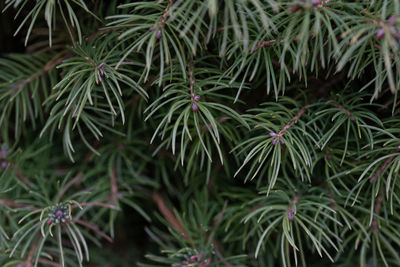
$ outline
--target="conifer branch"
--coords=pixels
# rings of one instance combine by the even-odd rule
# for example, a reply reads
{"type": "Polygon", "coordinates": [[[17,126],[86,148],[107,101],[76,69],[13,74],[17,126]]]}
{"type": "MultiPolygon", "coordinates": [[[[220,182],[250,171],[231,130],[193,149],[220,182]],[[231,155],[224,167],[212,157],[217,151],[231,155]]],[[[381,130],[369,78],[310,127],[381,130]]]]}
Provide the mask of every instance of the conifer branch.
{"type": "Polygon", "coordinates": [[[153,199],[156,203],[161,213],[164,217],[171,225],[174,229],[182,235],[184,239],[189,239],[189,235],[185,229],[168,206],[166,205],[165,201],[162,196],[158,193],[154,193],[153,195],[153,199]]]}
{"type": "Polygon", "coordinates": [[[376,171],[374,175],[369,178],[369,182],[372,183],[374,183],[379,177],[386,169],[388,165],[392,162],[395,157],[396,156],[392,156],[388,158],[387,158],[385,162],[380,166],[379,167],[376,171]]]}

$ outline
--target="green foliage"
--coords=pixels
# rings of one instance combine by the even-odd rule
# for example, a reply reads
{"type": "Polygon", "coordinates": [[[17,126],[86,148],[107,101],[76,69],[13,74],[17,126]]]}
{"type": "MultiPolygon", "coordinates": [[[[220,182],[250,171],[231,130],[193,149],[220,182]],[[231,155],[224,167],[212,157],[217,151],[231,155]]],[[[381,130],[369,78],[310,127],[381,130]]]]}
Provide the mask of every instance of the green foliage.
{"type": "Polygon", "coordinates": [[[2,28],[15,32],[14,38],[1,31],[1,39],[11,51],[0,51],[0,266],[6,266],[240,266],[400,266],[400,221],[399,212],[400,125],[398,93],[400,86],[400,1],[258,0],[157,0],[151,1],[7,0],[0,3],[4,15],[2,28]]]}
{"type": "Polygon", "coordinates": [[[2,135],[7,141],[9,135],[10,123],[12,122],[16,125],[13,125],[14,138],[18,138],[22,132],[22,128],[26,127],[25,122],[31,123],[33,128],[37,129],[37,121],[44,121],[42,102],[49,97],[49,84],[53,81],[50,76],[54,73],[48,73],[49,67],[46,63],[50,62],[51,56],[45,54],[33,55],[12,54],[5,58],[0,59],[0,87],[1,93],[0,104],[2,108],[0,119],[2,135]]]}

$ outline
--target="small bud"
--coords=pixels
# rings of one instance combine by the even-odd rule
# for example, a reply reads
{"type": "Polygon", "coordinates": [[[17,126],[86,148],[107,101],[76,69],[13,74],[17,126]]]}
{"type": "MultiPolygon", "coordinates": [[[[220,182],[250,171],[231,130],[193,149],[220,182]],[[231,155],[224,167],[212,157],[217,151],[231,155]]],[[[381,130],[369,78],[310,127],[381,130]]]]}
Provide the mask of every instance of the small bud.
{"type": "Polygon", "coordinates": [[[389,17],[387,21],[388,23],[388,24],[392,25],[396,22],[397,16],[398,15],[393,15],[389,17]]]}
{"type": "Polygon", "coordinates": [[[275,145],[277,143],[278,139],[276,138],[272,140],[272,145],[275,145]]]}
{"type": "Polygon", "coordinates": [[[208,266],[211,262],[211,258],[207,258],[203,263],[204,266],[208,266]]]}
{"type": "Polygon", "coordinates": [[[320,5],[320,1],[318,0],[311,0],[313,6],[317,6],[320,5]]]}
{"type": "Polygon", "coordinates": [[[382,38],[383,37],[385,33],[384,29],[379,29],[376,35],[376,39],[378,39],[378,40],[382,38]]]}
{"type": "Polygon", "coordinates": [[[47,224],[50,225],[54,222],[53,218],[49,218],[47,221],[47,224]]]}
{"type": "Polygon", "coordinates": [[[299,10],[300,8],[298,6],[294,5],[295,6],[291,6],[289,10],[290,10],[291,13],[293,13],[299,10]]]}
{"type": "Polygon", "coordinates": [[[194,96],[193,100],[194,98],[194,102],[195,100],[196,102],[200,101],[200,97],[201,96],[198,95],[194,96]]]}
{"type": "Polygon", "coordinates": [[[354,121],[355,119],[352,115],[350,118],[351,121],[354,121]]]}
{"type": "Polygon", "coordinates": [[[292,213],[288,213],[288,219],[289,221],[293,221],[294,219],[294,215],[292,213]]]}
{"type": "Polygon", "coordinates": [[[270,136],[272,137],[278,135],[274,132],[270,132],[269,135],[270,136]]]}
{"type": "Polygon", "coordinates": [[[328,160],[331,160],[332,159],[332,155],[328,154],[327,157],[328,160]]]}
{"type": "Polygon", "coordinates": [[[269,41],[263,41],[262,45],[267,47],[270,46],[271,46],[271,42],[269,41]]]}
{"type": "Polygon", "coordinates": [[[6,158],[7,156],[7,151],[5,150],[1,150],[0,153],[0,158],[6,158]]]}
{"type": "Polygon", "coordinates": [[[1,168],[5,169],[8,165],[7,161],[2,161],[1,164],[1,168]]]}
{"type": "Polygon", "coordinates": [[[193,103],[192,104],[191,108],[193,112],[194,110],[195,112],[199,109],[198,108],[197,104],[193,103]]]}
{"type": "Polygon", "coordinates": [[[400,145],[398,145],[397,147],[397,151],[398,149],[400,152],[400,145]]]}
{"type": "Polygon", "coordinates": [[[155,28],[154,27],[150,27],[149,30],[149,32],[151,32],[155,30],[155,28]]]}
{"type": "Polygon", "coordinates": [[[61,218],[63,216],[63,212],[61,210],[57,210],[55,214],[56,217],[61,218]]]}
{"type": "Polygon", "coordinates": [[[280,143],[283,145],[285,143],[283,139],[279,139],[280,143]]]}
{"type": "Polygon", "coordinates": [[[369,179],[369,181],[371,184],[375,182],[376,178],[375,174],[374,176],[369,179]]]}
{"type": "Polygon", "coordinates": [[[157,31],[156,36],[157,39],[160,39],[162,35],[162,33],[161,29],[157,31]]]}

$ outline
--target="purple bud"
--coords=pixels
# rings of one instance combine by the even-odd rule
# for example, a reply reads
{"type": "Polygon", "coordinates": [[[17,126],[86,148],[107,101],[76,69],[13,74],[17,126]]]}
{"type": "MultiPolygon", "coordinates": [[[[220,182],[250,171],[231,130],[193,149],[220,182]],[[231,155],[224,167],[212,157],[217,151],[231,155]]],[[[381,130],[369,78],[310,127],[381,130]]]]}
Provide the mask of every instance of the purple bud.
{"type": "Polygon", "coordinates": [[[154,27],[150,27],[149,30],[149,32],[151,32],[155,30],[155,28],[154,27]]]}
{"type": "Polygon", "coordinates": [[[289,210],[290,213],[294,213],[295,212],[294,207],[290,207],[289,210]]]}
{"type": "Polygon", "coordinates": [[[320,1],[318,0],[313,0],[311,1],[313,6],[318,6],[320,3],[320,1]]]}
{"type": "Polygon", "coordinates": [[[397,151],[398,149],[400,152],[400,145],[398,145],[397,147],[397,151]]]}
{"type": "Polygon", "coordinates": [[[387,22],[392,25],[396,22],[397,16],[398,15],[393,15],[389,17],[387,22]]]}
{"type": "Polygon", "coordinates": [[[199,95],[195,95],[197,96],[194,96],[193,100],[194,99],[195,102],[196,100],[198,102],[200,100],[200,96],[199,95]]]}
{"type": "Polygon", "coordinates": [[[288,217],[289,221],[293,221],[294,217],[293,213],[288,213],[288,217]]]}
{"type": "Polygon", "coordinates": [[[59,218],[63,216],[63,212],[61,210],[57,210],[55,216],[59,218]]]}
{"type": "Polygon", "coordinates": [[[298,11],[300,8],[296,5],[292,6],[291,6],[289,10],[291,11],[289,12],[293,12],[291,13],[298,11]]]}
{"type": "Polygon", "coordinates": [[[203,263],[204,266],[208,266],[211,262],[211,258],[207,258],[203,263]]]}
{"type": "Polygon", "coordinates": [[[350,118],[351,121],[354,121],[355,119],[352,115],[350,118]]]}
{"type": "Polygon", "coordinates": [[[6,158],[7,156],[7,151],[5,150],[1,150],[0,153],[0,158],[6,158]]]}
{"type": "Polygon", "coordinates": [[[263,41],[262,45],[267,47],[270,46],[270,41],[263,41]]]}
{"type": "Polygon", "coordinates": [[[277,138],[276,138],[272,140],[272,145],[275,145],[278,140],[277,138]]]}
{"type": "Polygon", "coordinates": [[[162,35],[162,33],[161,29],[157,31],[156,36],[157,39],[160,39],[162,35]]]}
{"type": "Polygon", "coordinates": [[[50,218],[47,220],[47,224],[50,225],[52,224],[54,220],[52,219],[54,218],[50,218]]]}
{"type": "Polygon", "coordinates": [[[198,108],[197,104],[193,103],[192,104],[191,108],[193,112],[194,111],[197,111],[198,109],[198,108]]]}
{"type": "Polygon", "coordinates": [[[269,135],[272,137],[278,135],[274,132],[270,132],[269,135]]]}
{"type": "Polygon", "coordinates": [[[1,164],[1,168],[5,169],[8,165],[7,161],[2,161],[1,164]]]}
{"type": "Polygon", "coordinates": [[[195,256],[191,256],[189,259],[189,263],[193,263],[197,262],[197,256],[193,255],[195,256]]]}
{"type": "Polygon", "coordinates": [[[382,38],[383,37],[385,33],[384,29],[379,29],[376,35],[376,37],[378,40],[382,38]]]}
{"type": "Polygon", "coordinates": [[[332,155],[328,154],[327,157],[328,160],[331,160],[332,159],[332,155]]]}
{"type": "Polygon", "coordinates": [[[285,143],[283,139],[279,139],[280,143],[283,145],[285,143]]]}

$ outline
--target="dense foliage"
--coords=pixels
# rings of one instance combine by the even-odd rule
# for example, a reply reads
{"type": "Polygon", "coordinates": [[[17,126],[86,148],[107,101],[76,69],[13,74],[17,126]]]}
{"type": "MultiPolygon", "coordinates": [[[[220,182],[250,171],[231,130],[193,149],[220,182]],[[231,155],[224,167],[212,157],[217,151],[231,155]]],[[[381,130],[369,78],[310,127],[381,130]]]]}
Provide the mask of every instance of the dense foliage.
{"type": "Polygon", "coordinates": [[[199,266],[400,266],[400,101],[397,97],[400,86],[400,0],[351,1],[331,0],[159,0],[147,1],[109,0],[1,0],[0,37],[0,265],[24,267],[49,266],[199,266]]]}

